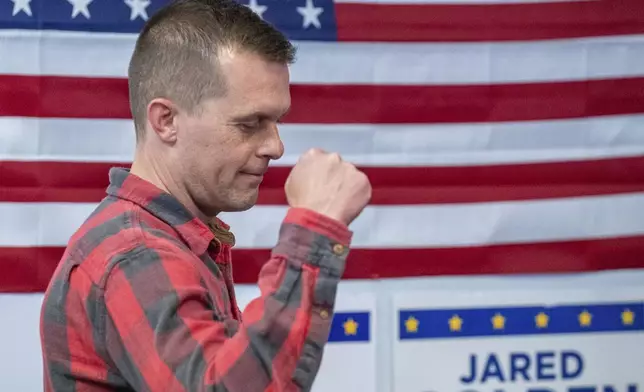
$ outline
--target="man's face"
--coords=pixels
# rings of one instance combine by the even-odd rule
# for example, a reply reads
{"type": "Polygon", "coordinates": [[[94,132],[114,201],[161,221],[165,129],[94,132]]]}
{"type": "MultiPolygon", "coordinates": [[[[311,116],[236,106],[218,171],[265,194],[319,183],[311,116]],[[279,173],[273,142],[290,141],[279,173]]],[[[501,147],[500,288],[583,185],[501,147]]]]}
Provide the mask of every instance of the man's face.
{"type": "Polygon", "coordinates": [[[204,214],[210,216],[223,211],[240,211],[249,209],[256,203],[260,184],[271,160],[280,158],[285,151],[277,129],[277,123],[290,107],[289,74],[287,65],[268,62],[253,53],[224,53],[220,58],[220,71],[226,82],[226,95],[203,102],[203,109],[194,116],[180,115],[176,122],[179,133],[175,150],[180,154],[176,159],[179,164],[185,186],[196,205],[204,214]]]}

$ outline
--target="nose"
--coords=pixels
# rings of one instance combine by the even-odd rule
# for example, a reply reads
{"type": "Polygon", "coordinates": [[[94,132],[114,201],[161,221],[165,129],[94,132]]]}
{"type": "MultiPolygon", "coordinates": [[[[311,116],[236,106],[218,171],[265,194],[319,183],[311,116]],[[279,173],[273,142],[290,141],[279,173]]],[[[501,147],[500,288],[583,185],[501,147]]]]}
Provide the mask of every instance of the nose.
{"type": "Polygon", "coordinates": [[[279,131],[276,122],[267,128],[266,135],[267,135],[260,147],[258,154],[264,157],[274,160],[280,159],[284,153],[284,146],[282,141],[279,135],[279,131]]]}

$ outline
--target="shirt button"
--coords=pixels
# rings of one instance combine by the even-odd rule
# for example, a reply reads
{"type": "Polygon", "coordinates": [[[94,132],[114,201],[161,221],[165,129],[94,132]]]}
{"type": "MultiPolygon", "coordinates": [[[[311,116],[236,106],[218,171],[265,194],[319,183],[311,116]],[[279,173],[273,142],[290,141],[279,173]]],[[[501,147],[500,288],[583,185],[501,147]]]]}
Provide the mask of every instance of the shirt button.
{"type": "Polygon", "coordinates": [[[345,247],[341,244],[335,244],[333,247],[333,252],[337,255],[341,255],[344,251],[345,247]]]}
{"type": "Polygon", "coordinates": [[[329,314],[327,310],[321,310],[320,312],[320,316],[321,318],[326,320],[327,318],[328,320],[329,314]]]}

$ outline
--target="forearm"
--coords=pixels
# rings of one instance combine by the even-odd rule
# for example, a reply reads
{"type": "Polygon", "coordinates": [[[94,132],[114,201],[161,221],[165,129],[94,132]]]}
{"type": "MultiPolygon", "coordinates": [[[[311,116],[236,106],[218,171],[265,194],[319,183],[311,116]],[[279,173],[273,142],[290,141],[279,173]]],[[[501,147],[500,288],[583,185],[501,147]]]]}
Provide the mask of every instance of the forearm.
{"type": "Polygon", "coordinates": [[[253,301],[247,306],[244,316],[244,325],[260,359],[272,370],[271,378],[273,386],[280,390],[288,389],[309,390],[318,370],[329,333],[334,310],[337,287],[343,273],[351,235],[343,225],[310,211],[291,209],[281,228],[278,244],[273,250],[271,259],[261,271],[259,282],[261,297],[253,301]]]}

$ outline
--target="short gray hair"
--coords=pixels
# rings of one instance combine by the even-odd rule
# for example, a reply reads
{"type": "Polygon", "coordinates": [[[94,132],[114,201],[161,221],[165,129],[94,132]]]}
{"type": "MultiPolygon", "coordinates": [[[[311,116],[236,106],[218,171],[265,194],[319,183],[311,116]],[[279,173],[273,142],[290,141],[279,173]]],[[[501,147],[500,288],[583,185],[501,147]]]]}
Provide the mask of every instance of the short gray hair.
{"type": "Polygon", "coordinates": [[[246,6],[232,0],[176,0],[155,13],[147,22],[140,33],[128,69],[130,107],[135,124],[137,140],[142,138],[146,121],[147,104],[154,98],[163,97],[171,99],[189,111],[195,110],[204,99],[217,96],[225,93],[225,81],[217,73],[217,56],[224,50],[237,50],[248,51],[258,54],[269,61],[291,64],[295,59],[296,49],[282,33],[261,18],[246,6]]]}

